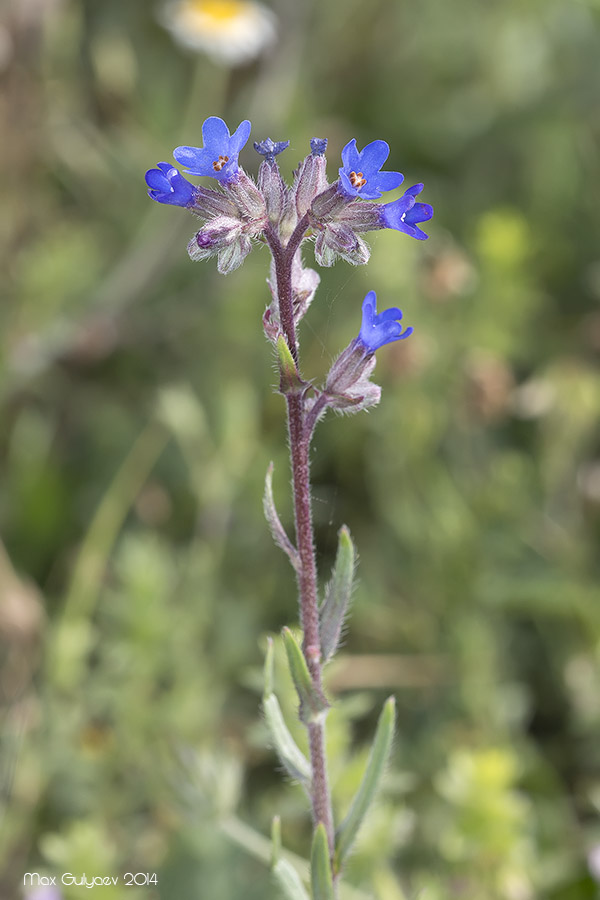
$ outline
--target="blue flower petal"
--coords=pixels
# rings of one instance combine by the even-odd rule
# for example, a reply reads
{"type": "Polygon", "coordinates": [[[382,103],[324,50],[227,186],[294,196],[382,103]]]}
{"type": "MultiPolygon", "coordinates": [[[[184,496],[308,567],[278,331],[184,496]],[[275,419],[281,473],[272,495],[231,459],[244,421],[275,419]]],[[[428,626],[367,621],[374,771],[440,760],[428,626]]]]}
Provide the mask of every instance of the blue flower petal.
{"type": "Polygon", "coordinates": [[[404,221],[409,224],[413,224],[430,220],[433,215],[433,208],[430,204],[420,203],[416,203],[405,215],[404,221]]]}
{"type": "Polygon", "coordinates": [[[378,172],[370,181],[376,185],[376,189],[382,192],[394,190],[402,184],[404,180],[403,174],[396,172],[378,172]]]}
{"type": "Polygon", "coordinates": [[[213,154],[205,149],[187,146],[180,146],[173,151],[173,156],[180,165],[185,166],[187,171],[191,174],[200,175],[206,175],[213,174],[212,163],[215,158],[213,154]]]}
{"type": "Polygon", "coordinates": [[[351,183],[347,173],[346,173],[345,169],[341,168],[339,170],[339,174],[343,190],[346,194],[353,197],[358,195],[358,191],[351,183]]]}
{"type": "Polygon", "coordinates": [[[229,146],[230,137],[229,130],[225,122],[220,117],[211,116],[205,120],[202,126],[202,133],[204,148],[212,152],[214,147],[217,152],[216,156],[223,152],[223,146],[229,146]]]}
{"type": "Polygon", "coordinates": [[[378,320],[382,322],[393,319],[393,320],[397,320],[402,319],[403,315],[402,311],[398,308],[389,308],[377,316],[378,320]]]}
{"type": "Polygon", "coordinates": [[[356,171],[360,169],[360,155],[358,152],[356,144],[356,139],[351,139],[345,146],[342,151],[341,158],[342,158],[343,168],[349,171],[356,171]]]}
{"type": "Polygon", "coordinates": [[[390,150],[389,145],[384,140],[376,140],[366,145],[359,155],[357,163],[367,178],[370,176],[366,173],[374,174],[383,166],[389,156],[390,150]]]}
{"type": "Polygon", "coordinates": [[[229,140],[229,155],[238,155],[240,151],[245,145],[249,138],[251,130],[251,122],[248,120],[243,120],[229,140]]]}
{"type": "Polygon", "coordinates": [[[160,191],[170,190],[170,185],[164,173],[158,169],[149,169],[145,175],[145,181],[149,188],[160,191]]]}

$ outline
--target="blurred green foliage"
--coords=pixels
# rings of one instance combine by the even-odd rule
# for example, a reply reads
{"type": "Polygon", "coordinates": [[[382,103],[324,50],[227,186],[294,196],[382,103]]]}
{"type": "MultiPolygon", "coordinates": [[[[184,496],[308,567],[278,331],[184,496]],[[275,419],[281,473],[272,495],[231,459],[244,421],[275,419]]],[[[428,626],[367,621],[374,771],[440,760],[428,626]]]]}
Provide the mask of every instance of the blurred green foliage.
{"type": "MultiPolygon", "coordinates": [[[[368,416],[326,420],[317,433],[313,469],[320,569],[326,581],[342,521],[350,526],[360,553],[360,580],[343,657],[331,666],[330,768],[338,820],[346,813],[362,774],[378,709],[391,690],[397,696],[400,731],[384,792],[349,864],[347,897],[485,900],[586,900],[598,894],[585,857],[600,841],[600,615],[597,550],[600,533],[600,262],[598,242],[600,8],[596,0],[468,0],[277,2],[281,39],[270,56],[234,72],[182,52],[161,29],[147,0],[50,1],[9,5],[0,18],[2,203],[1,412],[0,701],[2,705],[1,895],[20,898],[23,872],[158,873],[158,887],[134,889],[139,900],[276,897],[267,868],[270,818],[282,816],[284,846],[307,858],[310,830],[302,791],[281,780],[258,711],[265,635],[296,621],[293,577],[262,519],[261,496],[266,466],[275,460],[275,493],[283,519],[291,522],[282,404],[259,321],[267,300],[265,251],[256,250],[241,270],[223,280],[210,264],[190,264],[184,247],[194,225],[185,212],[152,204],[144,195],[143,172],[182,143],[197,144],[204,117],[252,118],[255,138],[292,139],[281,166],[289,175],[313,135],[329,136],[330,176],[346,141],[385,138],[393,148],[389,166],[426,185],[424,199],[436,207],[426,246],[392,232],[375,235],[369,267],[328,269],[302,331],[304,372],[317,378],[358,329],[360,300],[373,287],[387,305],[401,304],[415,337],[380,352],[376,376],[384,388],[382,405],[368,416]]],[[[276,688],[297,740],[304,746],[279,648],[276,688]]],[[[111,900],[131,896],[122,885],[102,894],[111,900]]],[[[247,147],[242,162],[254,172],[258,161],[247,147]]]]}

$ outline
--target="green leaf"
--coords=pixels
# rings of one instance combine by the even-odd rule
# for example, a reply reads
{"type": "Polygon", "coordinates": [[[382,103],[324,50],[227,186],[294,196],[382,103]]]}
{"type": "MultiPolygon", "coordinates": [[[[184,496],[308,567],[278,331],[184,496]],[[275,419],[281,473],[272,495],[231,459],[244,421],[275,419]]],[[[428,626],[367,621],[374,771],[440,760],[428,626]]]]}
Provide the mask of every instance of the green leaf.
{"type": "Polygon", "coordinates": [[[291,864],[284,859],[280,859],[272,868],[273,874],[286,899],[287,900],[310,900],[306,891],[298,874],[291,864]]]}
{"type": "Polygon", "coordinates": [[[313,683],[307,664],[301,649],[289,628],[283,628],[283,636],[290,672],[296,688],[300,701],[299,715],[302,722],[307,725],[322,719],[329,706],[321,691],[317,689],[313,683]]]}
{"type": "Polygon", "coordinates": [[[355,562],[355,550],[348,528],[344,525],[339,531],[337,552],[331,580],[327,586],[324,600],[320,612],[320,634],[321,650],[323,662],[327,662],[333,655],[338,645],[344,620],[348,609],[352,591],[355,562]]]}
{"type": "Polygon", "coordinates": [[[306,386],[306,382],[302,380],[299,374],[296,363],[293,357],[287,342],[284,336],[280,334],[277,340],[277,351],[280,375],[280,392],[284,394],[301,392],[306,386]]]}
{"type": "Polygon", "coordinates": [[[335,868],[336,872],[340,871],[345,859],[349,852],[380,785],[391,749],[395,724],[395,699],[391,696],[385,703],[379,719],[375,736],[363,778],[348,814],[339,828],[336,837],[335,868]]]}
{"type": "Polygon", "coordinates": [[[314,833],[311,854],[311,876],[312,900],[334,900],[334,891],[328,841],[325,826],[320,822],[314,833]]]}
{"type": "Polygon", "coordinates": [[[281,827],[279,817],[274,817],[272,825],[272,863],[271,867],[274,877],[287,900],[310,900],[299,875],[292,865],[287,860],[280,858],[281,848],[281,827]]]}
{"type": "Polygon", "coordinates": [[[291,778],[299,782],[310,792],[311,780],[311,768],[308,761],[295,742],[285,723],[276,695],[272,694],[263,701],[263,711],[273,746],[282,764],[291,778]]]}
{"type": "Polygon", "coordinates": [[[272,485],[273,468],[274,468],[272,461],[268,467],[265,479],[265,489],[263,499],[263,505],[265,516],[269,525],[274,541],[288,556],[294,568],[298,571],[300,567],[300,560],[298,552],[291,542],[281,523],[275,506],[272,485]]]}
{"type": "Polygon", "coordinates": [[[311,786],[311,765],[298,747],[287,727],[277,698],[273,691],[273,658],[274,654],[273,641],[269,637],[264,669],[264,679],[263,710],[273,747],[280,761],[292,779],[301,783],[309,794],[311,786]]]}

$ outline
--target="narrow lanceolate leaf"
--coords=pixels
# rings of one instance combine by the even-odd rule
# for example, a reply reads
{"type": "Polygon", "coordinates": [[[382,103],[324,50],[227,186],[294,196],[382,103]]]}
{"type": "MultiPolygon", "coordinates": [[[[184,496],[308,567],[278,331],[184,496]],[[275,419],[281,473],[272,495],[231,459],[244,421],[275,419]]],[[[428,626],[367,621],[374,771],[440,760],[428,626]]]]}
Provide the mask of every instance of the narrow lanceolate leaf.
{"type": "Polygon", "coordinates": [[[295,362],[284,335],[280,335],[277,340],[277,351],[280,374],[280,392],[284,394],[301,392],[306,387],[306,383],[301,379],[295,362]]]}
{"type": "Polygon", "coordinates": [[[292,633],[288,628],[284,628],[283,636],[290,672],[298,694],[300,702],[299,715],[302,722],[307,725],[322,719],[329,706],[324,696],[314,685],[304,656],[292,633]]]}
{"type": "Polygon", "coordinates": [[[312,900],[334,900],[334,891],[327,836],[324,824],[320,823],[317,827],[314,834],[311,853],[311,876],[312,900]]]}
{"type": "Polygon", "coordinates": [[[301,783],[310,794],[311,776],[311,769],[308,761],[295,742],[285,723],[276,695],[272,694],[263,700],[263,710],[273,746],[282,764],[291,778],[301,783]]]}
{"type": "Polygon", "coordinates": [[[305,756],[298,747],[287,727],[278,701],[273,691],[273,641],[269,638],[264,670],[264,678],[265,688],[263,698],[263,710],[273,747],[278,755],[280,761],[292,779],[301,783],[309,794],[311,787],[311,767],[305,756]]]}
{"type": "Polygon", "coordinates": [[[344,525],[340,530],[336,558],[331,579],[327,586],[324,600],[320,612],[320,637],[322,658],[325,663],[332,657],[338,646],[343,625],[351,597],[355,562],[355,553],[353,543],[348,528],[344,525]]]}
{"type": "Polygon", "coordinates": [[[395,698],[389,697],[385,704],[379,719],[375,736],[363,778],[348,814],[338,830],[336,838],[335,865],[336,872],[340,871],[345,859],[353,844],[357,834],[374,799],[382,779],[391,749],[394,732],[395,720],[395,698]]]}
{"type": "Polygon", "coordinates": [[[269,525],[273,538],[278,546],[287,554],[294,568],[298,571],[300,566],[300,561],[298,552],[289,539],[282,525],[276,510],[274,501],[272,483],[274,463],[271,462],[268,467],[265,479],[265,488],[263,500],[263,505],[265,516],[269,525]]]}
{"type": "Polygon", "coordinates": [[[294,868],[287,860],[280,858],[281,848],[281,829],[279,817],[274,817],[272,825],[272,855],[271,868],[274,876],[286,900],[310,900],[300,877],[294,868]]]}

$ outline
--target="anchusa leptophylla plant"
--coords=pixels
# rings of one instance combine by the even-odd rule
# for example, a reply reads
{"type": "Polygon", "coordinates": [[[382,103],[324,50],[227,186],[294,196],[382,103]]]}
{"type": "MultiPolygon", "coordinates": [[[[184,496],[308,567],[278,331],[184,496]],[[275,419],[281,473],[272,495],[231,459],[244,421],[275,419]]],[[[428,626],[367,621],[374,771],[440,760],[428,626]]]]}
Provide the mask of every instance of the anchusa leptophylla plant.
{"type": "MultiPolygon", "coordinates": [[[[288,664],[299,697],[299,715],[308,732],[309,759],[296,745],[286,725],[273,689],[273,648],[270,642],[265,667],[264,714],[274,748],[287,772],[303,786],[311,804],[314,829],[311,856],[311,890],[314,900],[334,899],[344,863],[377,790],[391,746],[395,715],[393,697],[384,704],[362,782],[345,820],[335,826],[332,813],[325,748],[325,722],[330,705],[323,684],[323,668],[337,650],[352,591],[356,555],[348,528],[342,526],[333,573],[319,601],[309,478],[309,450],[316,425],[329,409],[351,414],[378,404],[382,390],[371,381],[376,352],[386,344],[409,338],[413,328],[403,328],[401,310],[393,306],[378,313],[375,293],[369,290],[362,304],[362,319],[358,334],[336,359],[320,388],[302,374],[297,330],[314,297],[320,280],[317,272],[304,266],[302,245],[312,241],[317,264],[330,267],[339,257],[355,265],[368,262],[370,250],[362,234],[381,229],[393,229],[422,241],[428,236],[418,226],[432,217],[432,206],[416,200],[424,185],[416,184],[391,203],[374,202],[403,183],[403,174],[383,170],[390,151],[386,141],[375,140],[359,151],[354,139],[344,147],[337,180],[329,184],[326,173],[326,139],[312,138],[308,156],[297,166],[291,187],[283,181],[276,158],[290,143],[268,138],[253,145],[262,158],[256,182],[240,168],[239,153],[249,139],[251,124],[244,120],[232,134],[221,118],[212,117],[203,122],[203,148],[181,146],[172,153],[188,175],[212,177],[218,184],[211,188],[193,185],[168,162],[146,172],[149,196],[158,202],[185,207],[203,222],[187,246],[193,261],[216,256],[218,270],[225,275],[238,267],[256,244],[267,245],[272,258],[268,282],[272,298],[263,315],[264,332],[276,351],[279,369],[279,390],[286,400],[295,516],[295,541],[287,535],[274,506],[271,466],[267,473],[263,506],[276,544],[286,553],[297,575],[302,645],[288,628],[282,633],[288,664]]],[[[307,891],[295,869],[280,855],[279,820],[273,826],[273,871],[288,900],[308,900],[307,891]]]]}

